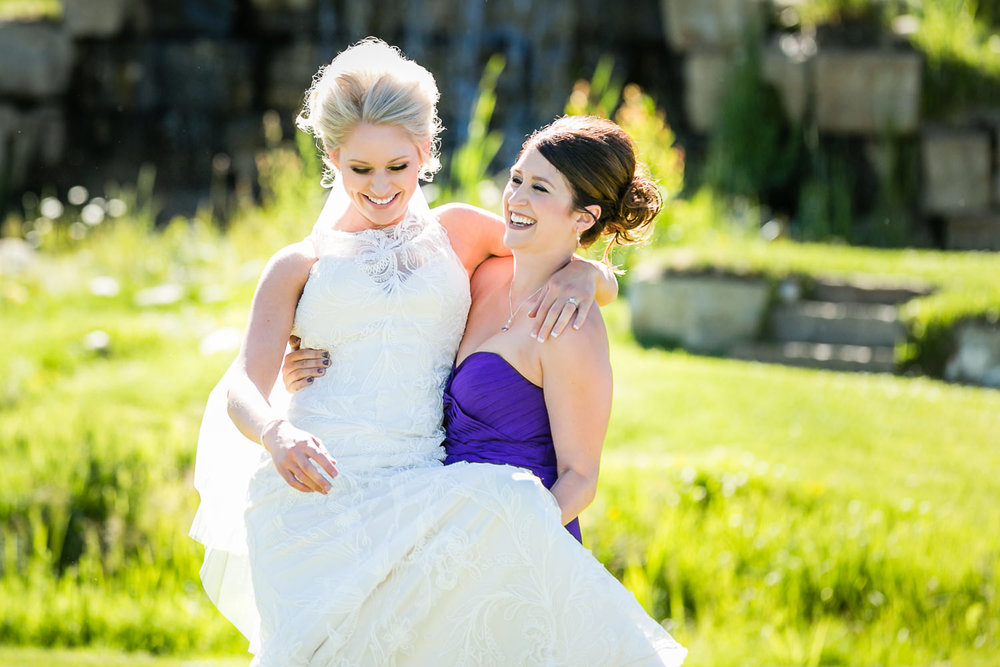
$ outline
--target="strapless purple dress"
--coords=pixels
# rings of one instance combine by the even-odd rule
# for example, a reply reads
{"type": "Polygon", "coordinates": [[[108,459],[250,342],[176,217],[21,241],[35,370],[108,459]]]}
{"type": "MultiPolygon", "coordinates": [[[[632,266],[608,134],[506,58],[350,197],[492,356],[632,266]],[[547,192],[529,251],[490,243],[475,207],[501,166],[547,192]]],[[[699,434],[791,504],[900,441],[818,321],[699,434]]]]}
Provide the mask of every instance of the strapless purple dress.
{"type": "MultiPolygon", "coordinates": [[[[444,412],[446,465],[461,461],[477,463],[509,464],[530,470],[550,489],[557,479],[556,455],[542,389],[522,376],[501,356],[492,352],[479,351],[471,354],[453,370],[444,390],[444,412]]],[[[565,527],[578,540],[582,541],[578,520],[574,519],[565,527]]]]}

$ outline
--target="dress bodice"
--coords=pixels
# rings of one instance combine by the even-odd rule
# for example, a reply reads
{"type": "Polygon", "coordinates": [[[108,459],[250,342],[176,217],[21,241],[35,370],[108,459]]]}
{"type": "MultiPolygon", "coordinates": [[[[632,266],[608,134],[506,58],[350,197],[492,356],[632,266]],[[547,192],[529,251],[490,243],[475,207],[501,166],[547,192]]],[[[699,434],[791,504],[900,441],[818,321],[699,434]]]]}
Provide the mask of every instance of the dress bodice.
{"type": "MultiPolygon", "coordinates": [[[[529,469],[540,479],[546,488],[551,488],[558,478],[557,461],[543,390],[523,377],[501,356],[492,352],[473,352],[454,369],[444,391],[446,464],[462,461],[507,464],[529,469]]],[[[577,539],[581,539],[578,519],[565,526],[577,539]]]]}
{"type": "Polygon", "coordinates": [[[295,393],[287,413],[291,422],[320,438],[343,470],[416,464],[443,458],[442,395],[464,327],[470,302],[468,277],[440,224],[432,218],[408,217],[392,227],[351,233],[316,227],[311,237],[319,257],[313,266],[296,309],[293,332],[302,339],[302,346],[329,350],[331,365],[325,375],[317,378],[309,389],[295,393]]]}

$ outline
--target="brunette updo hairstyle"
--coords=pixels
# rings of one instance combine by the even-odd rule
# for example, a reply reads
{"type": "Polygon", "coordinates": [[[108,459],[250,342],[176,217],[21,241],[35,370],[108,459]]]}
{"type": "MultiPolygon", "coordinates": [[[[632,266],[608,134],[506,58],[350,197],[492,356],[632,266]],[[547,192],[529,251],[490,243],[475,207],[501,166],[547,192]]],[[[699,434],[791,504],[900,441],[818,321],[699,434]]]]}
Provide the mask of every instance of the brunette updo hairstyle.
{"type": "MultiPolygon", "coordinates": [[[[420,176],[429,181],[440,166],[438,155],[440,133],[442,126],[436,107],[440,93],[430,72],[415,62],[404,57],[398,49],[376,38],[369,37],[348,48],[317,72],[296,121],[298,128],[314,135],[320,144],[325,164],[332,169],[328,156],[330,152],[338,148],[359,124],[393,125],[403,128],[411,135],[423,161],[420,176]]],[[[333,175],[328,173],[325,180],[333,175]]]]}
{"type": "Polygon", "coordinates": [[[595,224],[581,234],[580,243],[584,248],[603,236],[611,237],[607,250],[614,244],[631,245],[645,240],[652,222],[662,206],[662,200],[656,184],[649,176],[645,165],[637,161],[633,140],[621,127],[609,120],[588,116],[565,116],[534,132],[523,145],[522,152],[533,147],[564,176],[571,187],[574,207],[581,209],[595,204],[600,206],[601,213],[595,224]]]}

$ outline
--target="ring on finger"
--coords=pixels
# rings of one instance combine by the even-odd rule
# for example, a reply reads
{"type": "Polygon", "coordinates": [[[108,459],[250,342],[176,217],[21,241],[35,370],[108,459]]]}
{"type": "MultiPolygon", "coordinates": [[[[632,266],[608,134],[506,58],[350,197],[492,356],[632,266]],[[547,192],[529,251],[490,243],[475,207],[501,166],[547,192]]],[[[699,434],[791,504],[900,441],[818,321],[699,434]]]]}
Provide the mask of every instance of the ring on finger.
{"type": "Polygon", "coordinates": [[[574,305],[572,306],[577,307],[580,305],[575,297],[571,297],[567,299],[566,304],[569,305],[574,305]]]}

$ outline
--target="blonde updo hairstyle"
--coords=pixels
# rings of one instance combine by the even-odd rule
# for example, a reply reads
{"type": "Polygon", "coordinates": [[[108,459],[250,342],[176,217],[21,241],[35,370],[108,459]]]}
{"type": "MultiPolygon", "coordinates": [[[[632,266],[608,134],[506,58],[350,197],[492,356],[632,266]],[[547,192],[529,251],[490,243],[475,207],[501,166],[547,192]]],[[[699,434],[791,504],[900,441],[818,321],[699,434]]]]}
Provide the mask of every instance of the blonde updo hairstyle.
{"type": "Polygon", "coordinates": [[[591,205],[600,205],[600,215],[592,226],[580,235],[580,245],[587,247],[603,236],[611,237],[604,255],[605,262],[613,245],[630,245],[644,241],[662,205],[662,199],[656,184],[648,174],[647,167],[637,160],[633,140],[623,129],[610,120],[588,116],[565,116],[534,132],[523,145],[522,152],[533,147],[561,173],[571,187],[574,208],[582,210],[591,205]]]}
{"type": "Polygon", "coordinates": [[[402,55],[399,49],[371,36],[348,48],[317,72],[307,93],[303,108],[296,120],[296,125],[316,138],[322,150],[324,161],[329,169],[323,180],[329,181],[334,174],[330,153],[338,149],[354,129],[363,123],[398,126],[410,133],[421,158],[420,177],[428,181],[439,168],[439,135],[442,125],[437,113],[439,92],[432,74],[423,67],[402,55]]]}

